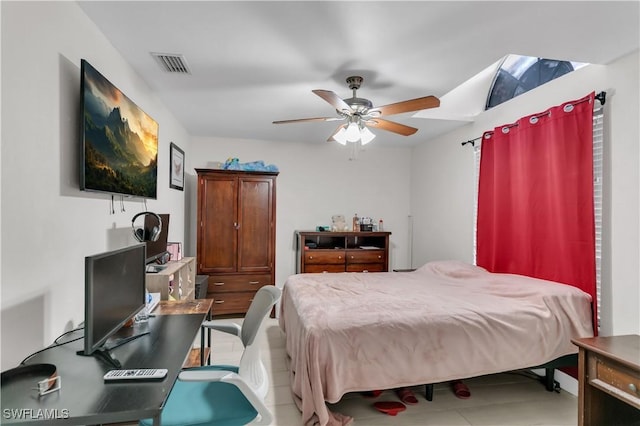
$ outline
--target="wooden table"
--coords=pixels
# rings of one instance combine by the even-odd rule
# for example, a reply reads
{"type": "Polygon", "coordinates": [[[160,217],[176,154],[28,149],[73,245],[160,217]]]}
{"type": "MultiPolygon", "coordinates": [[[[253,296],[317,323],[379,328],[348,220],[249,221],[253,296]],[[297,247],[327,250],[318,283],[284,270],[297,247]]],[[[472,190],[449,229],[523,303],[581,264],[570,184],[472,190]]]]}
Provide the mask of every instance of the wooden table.
{"type": "Polygon", "coordinates": [[[578,426],[615,425],[640,425],[640,335],[625,335],[620,336],[585,338],[572,340],[579,348],[579,387],[578,426]]]}
{"type": "MultiPolygon", "coordinates": [[[[153,312],[154,315],[174,315],[197,314],[206,314],[206,320],[211,320],[212,314],[213,299],[196,299],[194,300],[188,300],[174,301],[164,300],[160,301],[158,305],[153,312]]],[[[205,329],[201,326],[200,335],[201,342],[200,349],[196,348],[192,348],[184,365],[185,368],[197,366],[199,357],[199,365],[204,365],[209,363],[210,350],[211,346],[211,330],[207,327],[207,338],[205,347],[205,329]]]]}

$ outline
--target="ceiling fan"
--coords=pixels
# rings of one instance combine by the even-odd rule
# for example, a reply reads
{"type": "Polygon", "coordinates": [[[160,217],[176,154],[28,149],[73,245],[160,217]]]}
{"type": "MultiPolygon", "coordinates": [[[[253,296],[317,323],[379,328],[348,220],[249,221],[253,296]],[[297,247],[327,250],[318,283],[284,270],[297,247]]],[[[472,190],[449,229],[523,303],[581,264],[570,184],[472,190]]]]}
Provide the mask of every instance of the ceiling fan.
{"type": "Polygon", "coordinates": [[[419,129],[381,118],[383,116],[409,112],[438,107],[441,103],[436,96],[428,96],[386,105],[375,108],[370,100],[356,97],[356,92],[363,82],[363,78],[359,76],[349,76],[346,81],[353,93],[352,98],[342,99],[333,91],[325,90],[311,90],[317,95],[336,108],[339,117],[320,117],[273,121],[273,124],[281,124],[320,121],[347,121],[340,125],[328,139],[328,141],[336,141],[344,145],[348,142],[356,142],[360,140],[363,145],[371,141],[375,136],[367,127],[377,128],[406,136],[416,133],[419,129]]]}

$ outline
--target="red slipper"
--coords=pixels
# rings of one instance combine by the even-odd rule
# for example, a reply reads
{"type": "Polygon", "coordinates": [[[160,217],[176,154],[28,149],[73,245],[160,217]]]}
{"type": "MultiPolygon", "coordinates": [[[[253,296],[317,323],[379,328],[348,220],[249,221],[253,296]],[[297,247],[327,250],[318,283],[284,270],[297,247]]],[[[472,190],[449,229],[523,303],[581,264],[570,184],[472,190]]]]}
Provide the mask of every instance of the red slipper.
{"type": "Polygon", "coordinates": [[[391,416],[396,416],[400,412],[406,410],[406,406],[400,402],[394,401],[380,401],[373,404],[376,409],[381,412],[387,414],[391,416]]]}
{"type": "Polygon", "coordinates": [[[382,390],[372,390],[374,391],[369,391],[361,392],[361,394],[363,397],[370,398],[374,398],[379,396],[382,392],[382,390]]]}
{"type": "Polygon", "coordinates": [[[466,399],[470,398],[471,394],[469,388],[461,381],[452,381],[451,384],[455,396],[461,399],[466,399]]]}
{"type": "Polygon", "coordinates": [[[414,405],[418,403],[418,401],[414,393],[408,388],[398,388],[397,390],[396,388],[396,393],[400,399],[404,404],[410,405],[414,405]]]}

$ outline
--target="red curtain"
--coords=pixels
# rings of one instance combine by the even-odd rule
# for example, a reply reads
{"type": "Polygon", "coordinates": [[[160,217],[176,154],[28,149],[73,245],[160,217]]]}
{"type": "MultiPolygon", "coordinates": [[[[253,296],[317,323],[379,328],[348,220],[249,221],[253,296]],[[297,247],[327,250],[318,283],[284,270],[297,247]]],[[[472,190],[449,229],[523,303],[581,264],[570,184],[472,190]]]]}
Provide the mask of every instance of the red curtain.
{"type": "Polygon", "coordinates": [[[585,97],[521,119],[513,124],[495,128],[493,132],[486,132],[482,139],[478,196],[477,237],[477,264],[493,272],[520,274],[572,285],[581,289],[592,296],[595,317],[596,301],[595,236],[593,193],[593,111],[594,93],[585,97]]]}

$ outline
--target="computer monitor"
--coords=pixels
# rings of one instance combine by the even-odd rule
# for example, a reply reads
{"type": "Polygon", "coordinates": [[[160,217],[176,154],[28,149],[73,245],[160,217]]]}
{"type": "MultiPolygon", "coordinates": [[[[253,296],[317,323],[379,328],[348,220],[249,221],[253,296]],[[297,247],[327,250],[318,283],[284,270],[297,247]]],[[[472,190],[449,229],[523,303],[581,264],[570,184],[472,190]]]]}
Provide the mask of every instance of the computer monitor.
{"type": "Polygon", "coordinates": [[[146,246],[143,242],[135,245],[111,251],[85,257],[85,296],[84,355],[91,355],[99,351],[104,351],[110,349],[104,345],[119,329],[145,307],[146,283],[145,267],[146,263],[146,246]]]}
{"type": "MultiPolygon", "coordinates": [[[[170,214],[158,214],[162,222],[162,229],[156,241],[146,241],[147,251],[146,258],[146,262],[150,263],[154,262],[163,256],[167,251],[167,246],[170,214]]],[[[148,235],[153,228],[159,226],[158,219],[152,215],[145,215],[144,226],[145,231],[148,235]]]]}

